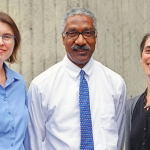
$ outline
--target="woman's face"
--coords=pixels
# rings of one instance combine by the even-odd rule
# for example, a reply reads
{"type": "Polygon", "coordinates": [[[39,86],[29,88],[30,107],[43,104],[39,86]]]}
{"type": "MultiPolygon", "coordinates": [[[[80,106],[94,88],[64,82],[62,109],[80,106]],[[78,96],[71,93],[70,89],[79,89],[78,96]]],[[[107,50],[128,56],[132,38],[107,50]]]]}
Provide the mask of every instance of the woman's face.
{"type": "Polygon", "coordinates": [[[143,51],[141,57],[140,61],[142,65],[142,67],[146,75],[150,77],[150,36],[146,41],[143,51]]]}
{"type": "Polygon", "coordinates": [[[15,41],[12,37],[12,41],[10,38],[9,40],[9,35],[14,35],[13,31],[10,25],[6,23],[0,22],[0,64],[3,64],[4,61],[8,59],[11,55],[13,51],[15,43],[15,41]],[[6,36],[5,40],[3,40],[2,36],[4,36],[4,35],[8,35],[8,37],[6,36]]]}

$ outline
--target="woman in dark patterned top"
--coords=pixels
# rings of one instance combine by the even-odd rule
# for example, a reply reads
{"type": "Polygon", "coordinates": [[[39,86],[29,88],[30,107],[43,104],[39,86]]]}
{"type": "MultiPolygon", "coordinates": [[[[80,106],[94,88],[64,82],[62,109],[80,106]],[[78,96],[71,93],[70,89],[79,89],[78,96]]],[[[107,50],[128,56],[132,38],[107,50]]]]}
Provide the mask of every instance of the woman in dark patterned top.
{"type": "Polygon", "coordinates": [[[139,96],[133,98],[128,100],[127,102],[126,109],[126,142],[125,144],[126,150],[150,150],[150,106],[150,32],[143,37],[140,47],[140,52],[141,54],[140,61],[142,65],[142,67],[146,75],[147,79],[147,88],[144,93],[139,96]]]}

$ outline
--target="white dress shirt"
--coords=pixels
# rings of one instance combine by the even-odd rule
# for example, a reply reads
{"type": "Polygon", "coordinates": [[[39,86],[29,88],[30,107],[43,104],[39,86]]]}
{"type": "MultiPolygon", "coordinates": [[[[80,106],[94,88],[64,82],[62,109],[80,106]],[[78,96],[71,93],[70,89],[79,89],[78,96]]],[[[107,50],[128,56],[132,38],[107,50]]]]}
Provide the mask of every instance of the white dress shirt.
{"type": "MultiPolygon", "coordinates": [[[[28,129],[26,134],[25,143],[25,148],[28,150],[80,150],[80,117],[79,98],[79,94],[80,68],[74,64],[66,56],[62,61],[51,67],[33,80],[29,88],[28,95],[28,107],[30,116],[29,120],[28,129]]],[[[125,111],[126,89],[124,81],[121,76],[91,58],[89,62],[81,69],[85,71],[85,77],[88,83],[89,88],[90,104],[92,122],[93,134],[94,146],[94,150],[120,150],[121,145],[124,131],[125,115],[125,111]]]]}

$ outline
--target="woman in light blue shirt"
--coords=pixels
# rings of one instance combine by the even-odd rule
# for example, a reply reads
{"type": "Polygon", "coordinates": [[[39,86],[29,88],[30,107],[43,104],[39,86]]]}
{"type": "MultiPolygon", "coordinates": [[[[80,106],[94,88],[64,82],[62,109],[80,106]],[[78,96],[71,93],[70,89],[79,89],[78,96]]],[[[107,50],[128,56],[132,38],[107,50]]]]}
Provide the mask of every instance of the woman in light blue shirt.
{"type": "Polygon", "coordinates": [[[17,55],[18,49],[20,45],[21,39],[19,31],[15,23],[11,18],[11,17],[6,14],[2,12],[0,12],[0,150],[25,150],[23,143],[28,122],[28,111],[26,105],[27,101],[26,88],[25,82],[22,76],[8,68],[5,62],[12,63],[17,62],[17,55]]]}

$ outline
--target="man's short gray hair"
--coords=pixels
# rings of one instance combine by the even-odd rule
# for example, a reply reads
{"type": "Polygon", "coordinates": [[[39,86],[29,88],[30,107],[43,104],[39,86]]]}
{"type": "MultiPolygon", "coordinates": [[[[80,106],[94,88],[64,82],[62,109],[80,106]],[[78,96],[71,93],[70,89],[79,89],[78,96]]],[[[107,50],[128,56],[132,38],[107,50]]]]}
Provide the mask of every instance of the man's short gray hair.
{"type": "Polygon", "coordinates": [[[75,8],[70,9],[64,16],[62,19],[62,25],[61,23],[62,32],[63,34],[65,29],[66,23],[67,18],[68,18],[75,15],[85,15],[91,17],[93,20],[93,25],[96,31],[95,34],[97,34],[97,20],[94,14],[90,11],[84,8],[79,7],[75,7],[75,8]]]}

